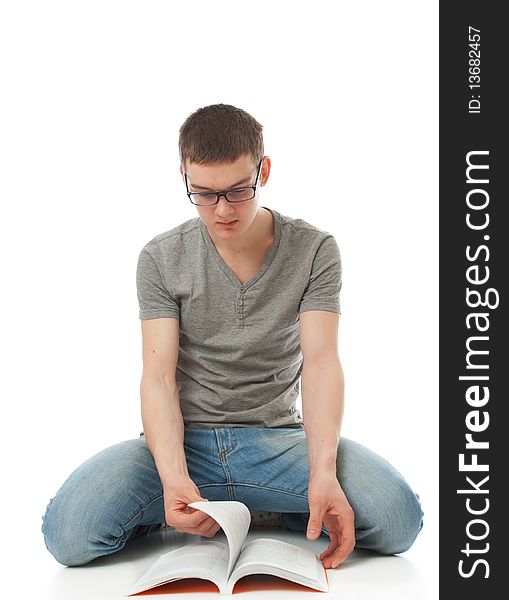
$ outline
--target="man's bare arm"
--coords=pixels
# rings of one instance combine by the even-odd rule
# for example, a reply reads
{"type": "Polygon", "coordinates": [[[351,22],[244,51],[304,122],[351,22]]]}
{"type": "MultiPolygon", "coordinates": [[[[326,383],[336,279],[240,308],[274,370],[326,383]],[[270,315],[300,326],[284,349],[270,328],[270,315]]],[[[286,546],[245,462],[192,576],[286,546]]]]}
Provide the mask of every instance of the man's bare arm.
{"type": "Polygon", "coordinates": [[[307,311],[300,314],[300,342],[303,355],[303,366],[301,376],[301,386],[304,426],[307,437],[311,474],[317,470],[327,470],[336,473],[336,458],[344,407],[344,377],[337,350],[338,314],[326,311],[307,311]]]}
{"type": "Polygon", "coordinates": [[[184,427],[176,381],[176,367],[179,350],[179,320],[172,318],[141,320],[142,334],[143,372],[140,386],[142,419],[146,441],[154,458],[163,485],[173,479],[175,475],[189,475],[183,446],[184,436],[184,427]]]}
{"type": "Polygon", "coordinates": [[[302,384],[302,398],[304,427],[307,439],[310,464],[310,477],[308,487],[308,500],[310,511],[307,533],[309,540],[319,537],[324,522],[330,537],[329,547],[319,556],[325,568],[334,568],[346,559],[355,546],[354,513],[337,477],[337,466],[336,462],[344,405],[344,378],[337,348],[337,337],[339,314],[328,311],[306,311],[300,314],[300,336],[303,355],[302,384]]]}
{"type": "Polygon", "coordinates": [[[192,502],[206,499],[202,497],[199,489],[189,476],[184,448],[184,427],[176,379],[176,370],[179,348],[179,320],[172,318],[142,320],[143,356],[143,373],[140,386],[141,398],[141,409],[146,441],[156,464],[163,488],[165,519],[168,524],[174,526],[177,531],[208,537],[215,535],[220,527],[214,519],[201,511],[187,506],[192,502]]]}

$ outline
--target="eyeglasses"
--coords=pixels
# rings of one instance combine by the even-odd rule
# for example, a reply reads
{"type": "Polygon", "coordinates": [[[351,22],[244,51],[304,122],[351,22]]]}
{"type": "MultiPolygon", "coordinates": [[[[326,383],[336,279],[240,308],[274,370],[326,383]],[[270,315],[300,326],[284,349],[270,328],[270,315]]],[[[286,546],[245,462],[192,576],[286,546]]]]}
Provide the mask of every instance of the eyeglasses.
{"type": "Polygon", "coordinates": [[[209,206],[217,204],[219,201],[220,196],[224,196],[227,201],[233,203],[243,202],[254,198],[263,159],[262,157],[259,164],[256,179],[254,185],[218,192],[189,192],[187,173],[185,173],[185,179],[187,195],[193,204],[203,206],[209,206]]]}

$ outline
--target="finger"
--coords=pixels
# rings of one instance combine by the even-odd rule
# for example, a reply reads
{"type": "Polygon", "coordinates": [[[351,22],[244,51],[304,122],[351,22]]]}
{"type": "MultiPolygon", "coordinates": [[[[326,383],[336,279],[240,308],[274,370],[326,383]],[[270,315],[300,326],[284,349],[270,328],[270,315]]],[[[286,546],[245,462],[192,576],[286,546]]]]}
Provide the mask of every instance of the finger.
{"type": "Polygon", "coordinates": [[[195,529],[199,527],[204,523],[208,521],[214,521],[210,516],[205,513],[197,510],[191,513],[185,513],[181,511],[176,511],[172,513],[174,525],[178,528],[195,529]]]}
{"type": "Polygon", "coordinates": [[[311,510],[307,530],[307,539],[315,539],[320,536],[321,532],[322,525],[323,519],[323,513],[311,510]]]}
{"type": "Polygon", "coordinates": [[[217,522],[211,517],[209,516],[205,519],[197,526],[194,529],[200,532],[200,535],[204,535],[204,532],[206,532],[217,525],[217,522]]]}
{"type": "Polygon", "coordinates": [[[220,528],[216,522],[212,520],[212,523],[203,524],[198,527],[190,528],[183,528],[182,531],[189,534],[203,536],[207,537],[211,537],[216,534],[219,528],[220,528]]]}
{"type": "Polygon", "coordinates": [[[342,538],[341,543],[339,547],[334,554],[332,561],[332,568],[336,567],[344,561],[353,550],[355,546],[355,531],[353,523],[349,521],[345,524],[342,533],[342,538]]]}
{"type": "Polygon", "coordinates": [[[333,568],[333,566],[336,555],[340,549],[341,545],[341,535],[337,535],[333,545],[331,544],[327,550],[324,557],[322,559],[323,564],[324,568],[333,568]]]}
{"type": "Polygon", "coordinates": [[[319,556],[320,560],[322,560],[333,554],[338,548],[340,543],[337,534],[333,531],[329,531],[330,538],[330,542],[328,548],[319,556]]]}
{"type": "Polygon", "coordinates": [[[221,527],[217,522],[213,521],[212,525],[200,535],[208,537],[213,537],[221,528],[221,527]]]}
{"type": "Polygon", "coordinates": [[[349,545],[343,544],[330,556],[326,560],[330,561],[330,567],[335,568],[338,566],[350,555],[354,548],[354,545],[349,545]]]}
{"type": "Polygon", "coordinates": [[[198,535],[202,535],[204,531],[206,531],[211,528],[210,527],[214,526],[216,522],[212,517],[208,516],[202,520],[195,526],[190,526],[190,529],[194,530],[198,535]]]}
{"type": "MultiPolygon", "coordinates": [[[[187,504],[191,504],[194,502],[208,502],[208,499],[206,498],[202,498],[199,493],[199,489],[198,492],[194,498],[191,498],[187,504]]],[[[196,510],[198,510],[197,508],[196,510]]]]}
{"type": "Polygon", "coordinates": [[[333,534],[332,536],[331,534],[331,539],[328,547],[320,556],[320,560],[326,560],[336,552],[340,545],[340,541],[339,537],[333,534]]]}

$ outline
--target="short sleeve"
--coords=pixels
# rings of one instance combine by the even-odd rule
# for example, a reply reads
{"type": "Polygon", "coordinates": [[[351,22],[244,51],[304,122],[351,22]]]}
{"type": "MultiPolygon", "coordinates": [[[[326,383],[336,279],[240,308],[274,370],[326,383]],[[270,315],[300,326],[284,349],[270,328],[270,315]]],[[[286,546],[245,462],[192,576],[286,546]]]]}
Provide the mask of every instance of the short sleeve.
{"type": "Polygon", "coordinates": [[[139,319],[152,319],[164,317],[170,317],[180,319],[180,311],[179,304],[169,291],[165,285],[159,268],[152,255],[145,246],[141,251],[138,260],[136,276],[137,293],[139,304],[139,319]]]}
{"type": "Polygon", "coordinates": [[[318,247],[314,257],[308,284],[305,290],[300,303],[299,312],[314,310],[322,310],[340,313],[340,293],[342,282],[342,270],[340,252],[336,240],[331,234],[327,234],[318,247]]]}

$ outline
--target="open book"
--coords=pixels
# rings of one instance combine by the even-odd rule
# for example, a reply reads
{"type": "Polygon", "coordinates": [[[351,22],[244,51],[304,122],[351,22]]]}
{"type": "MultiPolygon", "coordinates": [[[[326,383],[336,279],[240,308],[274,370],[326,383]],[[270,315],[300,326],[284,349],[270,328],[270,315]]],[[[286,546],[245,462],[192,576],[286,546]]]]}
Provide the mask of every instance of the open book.
{"type": "Polygon", "coordinates": [[[188,505],[207,514],[216,520],[225,533],[227,544],[208,539],[185,545],[160,556],[136,582],[128,594],[129,596],[172,581],[188,578],[198,578],[214,582],[222,594],[232,594],[235,583],[244,576],[255,574],[267,574],[277,576],[320,591],[329,591],[325,569],[317,556],[310,551],[295,545],[275,539],[259,538],[245,542],[251,521],[251,513],[246,505],[237,501],[197,501],[188,505]]]}

